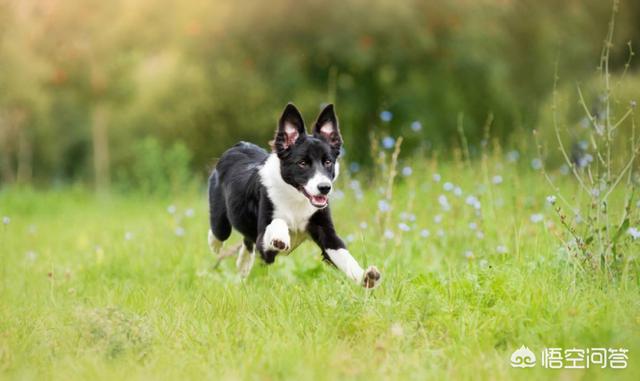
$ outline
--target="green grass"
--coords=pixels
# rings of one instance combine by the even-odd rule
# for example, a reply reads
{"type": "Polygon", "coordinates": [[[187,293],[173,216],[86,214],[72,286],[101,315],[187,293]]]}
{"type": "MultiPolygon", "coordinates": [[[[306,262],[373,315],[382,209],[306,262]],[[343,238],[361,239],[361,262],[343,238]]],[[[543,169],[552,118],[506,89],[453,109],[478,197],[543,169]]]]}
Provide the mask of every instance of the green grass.
{"type": "MultiPolygon", "coordinates": [[[[0,379],[155,379],[360,379],[364,380],[427,379],[638,379],[640,372],[640,303],[637,266],[631,261],[627,276],[610,279],[586,270],[567,257],[554,235],[562,234],[551,208],[544,204],[548,189],[539,173],[505,162],[497,161],[468,170],[460,165],[414,164],[414,175],[397,181],[390,215],[378,212],[379,184],[362,182],[364,198],[358,201],[346,176],[340,182],[345,197],[331,201],[337,226],[361,265],[376,264],[384,274],[383,284],[371,293],[350,283],[339,272],[321,263],[318,249],[308,242],[270,267],[256,266],[247,282],[239,281],[231,259],[212,272],[213,259],[205,242],[208,225],[204,192],[187,192],[168,199],[114,195],[101,199],[80,188],[49,192],[10,188],[0,192],[0,215],[12,217],[9,225],[0,225],[1,282],[0,313],[0,379]],[[628,369],[549,370],[539,365],[532,369],[512,369],[509,364],[510,353],[525,344],[538,355],[544,347],[581,348],[602,347],[629,348],[628,369]],[[415,222],[407,218],[408,233],[398,228],[402,212],[415,215],[415,222]],[[479,216],[465,200],[472,193],[482,204],[479,216]],[[442,188],[445,181],[461,187],[461,198],[442,188]],[[444,193],[452,209],[444,212],[437,199],[444,193]],[[530,216],[542,212],[546,220],[532,223],[530,216]],[[385,220],[394,238],[384,238],[385,220]],[[493,184],[494,175],[502,175],[503,183],[493,184]],[[438,183],[431,178],[436,171],[443,177],[438,183]],[[168,205],[176,205],[176,214],[167,212],[168,205]],[[421,236],[422,229],[429,229],[429,238],[421,236]],[[184,236],[175,234],[178,227],[184,228],[184,236]],[[192,207],[193,217],[184,215],[192,207]]],[[[570,192],[573,186],[567,178],[562,186],[570,192]]]]}

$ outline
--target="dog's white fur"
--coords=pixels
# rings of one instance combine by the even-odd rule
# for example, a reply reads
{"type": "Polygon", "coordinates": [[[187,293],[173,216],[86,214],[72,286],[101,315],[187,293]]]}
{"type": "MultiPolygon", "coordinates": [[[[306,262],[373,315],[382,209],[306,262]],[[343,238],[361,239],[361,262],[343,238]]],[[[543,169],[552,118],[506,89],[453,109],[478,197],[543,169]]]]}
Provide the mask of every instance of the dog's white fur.
{"type": "Polygon", "coordinates": [[[255,259],[255,248],[251,251],[247,250],[246,246],[243,244],[239,250],[238,257],[236,261],[236,265],[239,273],[242,278],[246,278],[250,273],[254,263],[255,259]]]}
{"type": "Polygon", "coordinates": [[[291,242],[288,225],[283,219],[276,218],[266,227],[263,240],[263,246],[269,250],[280,251],[288,251],[291,246],[291,242]],[[284,243],[285,247],[284,249],[277,248],[274,244],[275,240],[284,243]]]}
{"type": "Polygon", "coordinates": [[[357,283],[361,283],[363,279],[364,271],[360,266],[357,261],[353,258],[347,249],[340,249],[336,250],[330,249],[326,250],[328,256],[335,265],[351,279],[357,283]]]}

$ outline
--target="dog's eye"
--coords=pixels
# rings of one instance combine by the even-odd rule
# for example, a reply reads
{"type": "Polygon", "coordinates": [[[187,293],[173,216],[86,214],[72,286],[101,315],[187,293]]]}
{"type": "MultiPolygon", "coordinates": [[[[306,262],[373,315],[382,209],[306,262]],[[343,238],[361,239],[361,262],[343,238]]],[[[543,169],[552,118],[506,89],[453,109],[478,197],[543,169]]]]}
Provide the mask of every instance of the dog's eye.
{"type": "Polygon", "coordinates": [[[306,160],[301,160],[297,162],[298,166],[302,168],[306,168],[308,164],[306,160]]]}
{"type": "Polygon", "coordinates": [[[330,167],[333,164],[332,161],[328,160],[327,159],[324,163],[325,168],[326,167],[330,167]]]}

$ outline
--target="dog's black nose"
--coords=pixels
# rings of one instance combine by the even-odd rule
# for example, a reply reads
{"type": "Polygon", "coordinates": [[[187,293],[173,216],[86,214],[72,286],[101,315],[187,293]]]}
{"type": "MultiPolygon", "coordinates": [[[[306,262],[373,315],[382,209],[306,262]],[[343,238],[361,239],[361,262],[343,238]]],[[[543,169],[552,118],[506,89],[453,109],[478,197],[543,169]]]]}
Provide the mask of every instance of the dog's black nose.
{"type": "Polygon", "coordinates": [[[321,194],[327,195],[330,191],[332,186],[331,185],[330,183],[322,183],[318,184],[318,190],[319,190],[321,194]]]}

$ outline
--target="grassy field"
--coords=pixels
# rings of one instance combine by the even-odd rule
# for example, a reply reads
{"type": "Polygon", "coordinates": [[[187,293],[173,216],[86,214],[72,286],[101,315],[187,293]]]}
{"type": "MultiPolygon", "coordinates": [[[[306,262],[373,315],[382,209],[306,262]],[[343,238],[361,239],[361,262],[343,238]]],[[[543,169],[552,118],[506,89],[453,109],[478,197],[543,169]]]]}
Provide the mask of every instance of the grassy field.
{"type": "MultiPolygon", "coordinates": [[[[337,227],[362,265],[376,264],[383,273],[383,284],[371,293],[350,283],[341,274],[321,262],[318,249],[308,242],[270,267],[256,266],[248,280],[240,282],[231,259],[212,271],[214,260],[205,242],[208,227],[204,189],[161,198],[130,195],[97,197],[80,187],[50,192],[11,188],[0,192],[0,215],[11,219],[0,226],[0,379],[110,379],[320,379],[420,379],[620,379],[637,380],[640,376],[640,301],[637,263],[628,261],[627,275],[611,279],[585,269],[567,255],[555,235],[562,234],[555,214],[545,200],[550,191],[539,171],[533,170],[525,158],[518,163],[497,159],[469,167],[462,164],[413,163],[410,171],[402,166],[389,203],[381,202],[386,182],[357,181],[345,174],[332,204],[337,227]],[[524,344],[539,356],[544,347],[577,348],[629,348],[628,369],[544,369],[540,364],[528,370],[510,367],[510,354],[524,344]]],[[[558,173],[563,189],[570,193],[574,183],[558,173]]],[[[637,257],[637,242],[627,258],[637,257]]]]}

